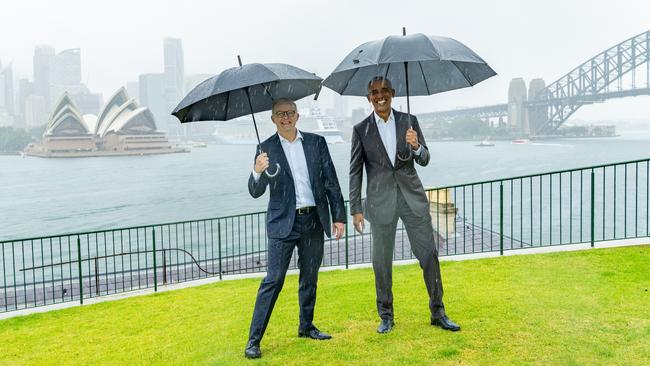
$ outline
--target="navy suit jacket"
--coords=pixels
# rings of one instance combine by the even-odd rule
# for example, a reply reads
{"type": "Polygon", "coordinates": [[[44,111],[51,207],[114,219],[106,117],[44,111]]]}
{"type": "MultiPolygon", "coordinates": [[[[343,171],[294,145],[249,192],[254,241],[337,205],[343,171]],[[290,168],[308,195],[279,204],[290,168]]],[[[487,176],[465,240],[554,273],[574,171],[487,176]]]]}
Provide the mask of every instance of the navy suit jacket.
{"type": "MultiPolygon", "coordinates": [[[[296,206],[295,187],[289,164],[283,150],[279,137],[277,133],[261,143],[261,150],[268,154],[270,165],[270,171],[274,172],[276,162],[280,165],[281,171],[277,176],[270,178],[263,173],[257,182],[251,173],[248,183],[249,192],[252,197],[256,198],[264,194],[268,185],[270,192],[270,196],[267,213],[267,231],[269,238],[278,239],[286,238],[291,233],[296,213],[296,206]]],[[[302,143],[308,168],[311,188],[315,201],[319,218],[323,228],[328,237],[331,237],[330,214],[333,222],[346,222],[346,213],[343,199],[338,180],[325,139],[321,136],[300,131],[303,137],[302,143]]]]}

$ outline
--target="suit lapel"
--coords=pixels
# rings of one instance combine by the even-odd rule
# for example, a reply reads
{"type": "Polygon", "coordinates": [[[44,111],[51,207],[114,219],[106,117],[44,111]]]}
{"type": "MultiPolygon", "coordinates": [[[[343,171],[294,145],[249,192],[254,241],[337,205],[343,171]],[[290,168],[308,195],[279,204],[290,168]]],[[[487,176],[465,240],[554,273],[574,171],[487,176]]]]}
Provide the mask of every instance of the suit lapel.
{"type": "Polygon", "coordinates": [[[375,141],[380,154],[386,160],[387,166],[392,166],[392,161],[389,157],[385,147],[378,129],[376,120],[375,120],[374,112],[369,116],[369,121],[368,132],[375,141]]]}

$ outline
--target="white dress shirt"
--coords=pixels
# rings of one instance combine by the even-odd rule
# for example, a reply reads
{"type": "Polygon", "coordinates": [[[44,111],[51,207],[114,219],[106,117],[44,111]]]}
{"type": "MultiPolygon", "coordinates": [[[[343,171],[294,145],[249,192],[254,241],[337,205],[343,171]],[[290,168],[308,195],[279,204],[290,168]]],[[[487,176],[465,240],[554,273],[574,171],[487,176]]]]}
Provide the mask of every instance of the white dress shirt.
{"type": "MultiPolygon", "coordinates": [[[[391,110],[387,120],[382,119],[376,112],[373,112],[378,130],[383,144],[388,155],[390,161],[393,166],[395,166],[395,162],[397,145],[396,128],[396,124],[394,115],[391,110]]],[[[422,146],[421,143],[417,151],[414,151],[414,154],[420,155],[422,151],[422,146]]]]}
{"type": "MultiPolygon", "coordinates": [[[[302,144],[303,136],[298,130],[297,135],[294,141],[290,141],[278,134],[283,150],[289,164],[294,183],[296,203],[296,208],[315,206],[315,201],[311,187],[308,168],[304,151],[302,144]]],[[[261,175],[253,170],[254,181],[258,181],[261,175]]]]}

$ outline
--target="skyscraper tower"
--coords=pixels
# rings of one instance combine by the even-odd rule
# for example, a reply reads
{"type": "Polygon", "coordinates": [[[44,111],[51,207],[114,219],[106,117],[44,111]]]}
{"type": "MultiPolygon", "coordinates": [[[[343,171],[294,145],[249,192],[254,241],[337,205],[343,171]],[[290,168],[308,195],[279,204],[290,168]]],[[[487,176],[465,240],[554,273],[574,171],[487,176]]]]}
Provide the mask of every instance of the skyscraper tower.
{"type": "Polygon", "coordinates": [[[183,84],[184,86],[184,57],[181,39],[173,38],[164,38],[164,67],[165,97],[167,110],[165,123],[169,132],[174,133],[176,129],[173,127],[179,122],[170,113],[180,101],[184,95],[183,84]]]}
{"type": "Polygon", "coordinates": [[[5,109],[10,116],[12,116],[15,114],[14,90],[14,84],[12,66],[11,64],[2,69],[2,73],[4,80],[4,101],[5,109]]]}
{"type": "Polygon", "coordinates": [[[40,45],[35,47],[33,59],[34,83],[34,88],[35,94],[44,97],[45,104],[49,108],[51,101],[50,91],[51,81],[51,69],[55,53],[54,48],[48,45],[40,45]]]}
{"type": "Polygon", "coordinates": [[[77,85],[81,84],[81,52],[79,48],[63,50],[54,56],[51,68],[50,79],[51,84],[70,85],[77,85]]]}

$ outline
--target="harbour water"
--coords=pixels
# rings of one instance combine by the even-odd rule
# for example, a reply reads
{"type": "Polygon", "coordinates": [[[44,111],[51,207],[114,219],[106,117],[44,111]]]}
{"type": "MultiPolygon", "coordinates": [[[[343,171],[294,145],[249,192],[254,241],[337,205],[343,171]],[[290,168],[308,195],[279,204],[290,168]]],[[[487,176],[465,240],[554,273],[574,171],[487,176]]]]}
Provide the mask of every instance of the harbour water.
{"type": "MultiPolygon", "coordinates": [[[[267,200],[265,196],[256,200],[250,197],[247,191],[247,180],[253,164],[254,145],[210,145],[206,148],[195,148],[191,153],[132,157],[55,159],[0,155],[0,241],[60,234],[216,217],[265,210],[267,200]]],[[[430,142],[431,162],[427,167],[417,167],[424,186],[434,187],[465,183],[638,159],[647,158],[650,139],[650,132],[623,132],[618,138],[549,140],[524,144],[496,141],[494,147],[475,147],[476,142],[430,142]]],[[[348,174],[350,145],[346,143],[329,146],[343,191],[344,197],[348,198],[348,174]]]]}

